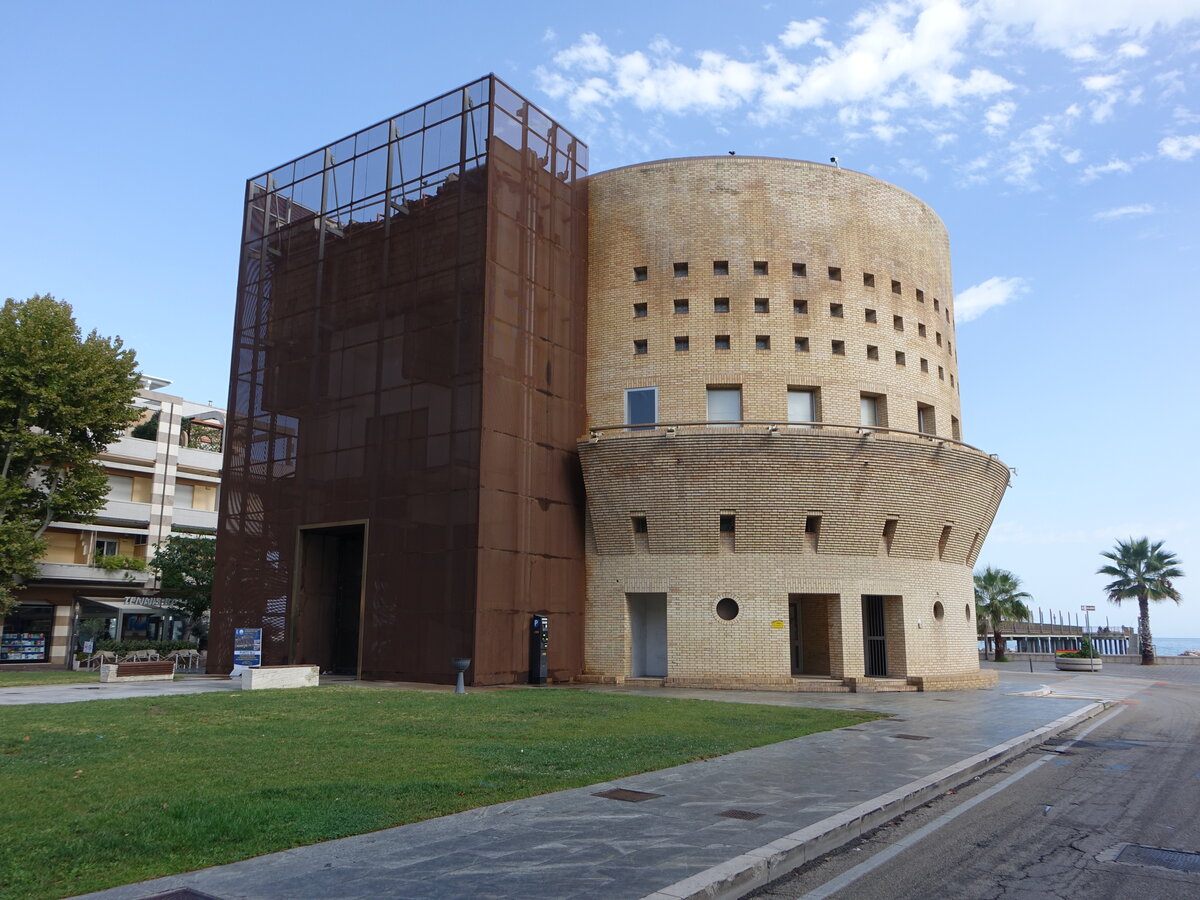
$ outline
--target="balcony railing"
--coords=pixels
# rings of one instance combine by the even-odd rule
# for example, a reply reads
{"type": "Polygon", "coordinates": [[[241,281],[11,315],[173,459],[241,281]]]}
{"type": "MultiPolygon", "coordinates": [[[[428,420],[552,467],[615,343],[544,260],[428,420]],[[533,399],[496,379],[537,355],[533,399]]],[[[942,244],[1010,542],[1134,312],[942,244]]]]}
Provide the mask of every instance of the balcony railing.
{"type": "Polygon", "coordinates": [[[866,440],[876,437],[900,436],[919,439],[933,443],[950,445],[997,458],[994,454],[985,454],[981,449],[957,439],[935,434],[887,427],[824,422],[798,422],[771,420],[741,420],[737,421],[719,421],[661,422],[642,424],[625,424],[596,426],[589,429],[588,440],[596,443],[606,432],[660,434],[671,436],[682,433],[726,432],[738,428],[742,433],[757,432],[768,434],[790,434],[818,432],[833,432],[851,435],[856,434],[866,440]]]}
{"type": "Polygon", "coordinates": [[[131,570],[108,570],[93,565],[73,563],[43,562],[38,562],[39,578],[53,580],[79,581],[143,585],[151,578],[151,573],[144,571],[140,572],[131,570]]]}
{"type": "Polygon", "coordinates": [[[148,525],[150,519],[151,505],[147,503],[108,499],[96,515],[98,519],[103,520],[126,522],[148,525]]]}
{"type": "Polygon", "coordinates": [[[216,529],[219,514],[215,511],[201,510],[178,506],[173,509],[172,517],[174,525],[189,528],[216,529]]]}
{"type": "Polygon", "coordinates": [[[214,474],[218,473],[222,464],[222,452],[200,450],[182,446],[179,450],[178,466],[210,471],[214,474]]]}

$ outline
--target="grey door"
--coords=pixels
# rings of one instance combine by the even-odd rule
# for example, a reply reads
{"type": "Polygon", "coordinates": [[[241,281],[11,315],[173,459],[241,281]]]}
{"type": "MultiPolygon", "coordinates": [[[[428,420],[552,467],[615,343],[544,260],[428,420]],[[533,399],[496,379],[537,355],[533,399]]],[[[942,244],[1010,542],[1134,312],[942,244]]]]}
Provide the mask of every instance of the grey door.
{"type": "Polygon", "coordinates": [[[667,673],[667,639],[666,594],[662,593],[627,593],[631,633],[631,677],[665,677],[667,673]]]}

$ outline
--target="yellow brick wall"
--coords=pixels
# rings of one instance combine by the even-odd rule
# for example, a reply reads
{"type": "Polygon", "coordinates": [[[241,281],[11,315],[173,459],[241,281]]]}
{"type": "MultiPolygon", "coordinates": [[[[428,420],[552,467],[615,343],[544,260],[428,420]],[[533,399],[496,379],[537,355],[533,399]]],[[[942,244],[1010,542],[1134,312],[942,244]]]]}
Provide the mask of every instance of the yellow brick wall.
{"type": "Polygon", "coordinates": [[[588,502],[588,590],[585,673],[618,678],[631,672],[628,593],[666,594],[669,677],[785,680],[791,674],[788,595],[820,595],[817,625],[805,618],[806,661],[841,678],[864,673],[862,595],[885,595],[889,675],[974,684],[978,677],[971,569],[1007,485],[1008,469],[996,459],[957,442],[890,433],[858,432],[860,393],[886,398],[886,427],[916,432],[918,405],[934,406],[937,435],[949,439],[960,415],[948,241],[943,224],[914,196],[870,177],[813,163],[725,156],[651,163],[594,175],[589,181],[589,241],[588,429],[579,446],[588,502]],[[787,422],[787,387],[818,389],[820,428],[716,427],[693,425],[629,432],[622,429],[626,388],[657,386],[660,424],[705,422],[707,386],[741,385],[744,421],[787,422]],[[740,615],[726,622],[714,610],[722,596],[737,600],[740,615]],[[722,541],[720,515],[735,515],[734,539],[722,541]],[[804,533],[808,516],[820,516],[820,535],[804,533]],[[634,537],[633,515],[645,516],[648,532],[634,537]],[[882,535],[887,520],[897,520],[889,550],[882,535]],[[730,350],[715,349],[715,335],[730,335],[730,350]],[[714,312],[717,297],[729,298],[729,313],[714,312]],[[674,350],[676,336],[688,336],[689,350],[674,350]],[[796,336],[808,338],[809,352],[795,351],[796,336]],[[687,277],[675,277],[673,264],[687,262],[687,277]],[[714,261],[728,262],[728,275],[714,274],[714,261]],[[834,340],[845,342],[845,356],[830,352],[834,340]],[[688,313],[675,314],[675,301],[687,299],[688,313]],[[755,349],[758,336],[769,337],[770,349],[755,349]],[[755,312],[758,298],[767,299],[769,312],[755,312]],[[807,314],[793,312],[796,300],[807,302],[807,314]],[[829,637],[812,647],[814,629],[829,637]],[[841,281],[830,280],[829,267],[840,268],[841,281]],[[830,316],[830,304],[840,304],[842,317],[830,316]]]}
{"type": "Polygon", "coordinates": [[[623,390],[633,387],[658,386],[661,422],[706,420],[705,385],[743,385],[743,419],[786,420],[788,386],[818,388],[823,421],[858,424],[860,392],[884,395],[889,427],[917,431],[917,403],[935,407],[938,434],[952,436],[951,417],[960,418],[948,240],[943,224],[923,202],[894,186],[862,174],[806,162],[744,157],[669,160],[604,172],[590,178],[588,418],[590,427],[623,422],[623,390]],[[715,350],[715,335],[730,335],[731,350],[715,350]],[[714,313],[714,298],[729,298],[729,313],[714,313]],[[713,261],[728,261],[729,275],[713,275],[713,261]],[[690,338],[686,353],[673,349],[676,335],[690,338]],[[688,262],[688,277],[674,277],[673,265],[688,262]],[[755,313],[755,298],[768,299],[769,313],[755,313]],[[687,315],[674,314],[676,299],[688,299],[687,315]],[[794,350],[797,336],[810,340],[807,354],[794,350]],[[770,337],[770,350],[755,350],[757,336],[770,337]],[[834,339],[845,342],[845,356],[831,353],[834,339]],[[808,314],[795,314],[794,300],[807,301],[808,314]],[[767,263],[767,275],[753,275],[755,261],[767,263]],[[647,353],[635,356],[634,341],[647,341],[647,353]],[[634,267],[646,267],[646,281],[634,281],[634,267]],[[841,269],[841,282],[828,279],[830,266],[841,269]],[[806,266],[806,277],[793,276],[794,262],[806,266]],[[634,317],[634,304],[646,304],[646,317],[634,317]],[[830,304],[841,304],[843,317],[831,317],[830,304]],[[864,286],[863,272],[874,274],[875,287],[864,286]],[[867,346],[877,347],[879,360],[867,359],[867,346]],[[906,365],[896,365],[895,351],[904,352],[906,365]],[[894,329],[893,316],[903,319],[903,332],[894,329]],[[866,322],[867,309],[875,310],[875,323],[866,322]],[[900,282],[901,294],[892,293],[892,280],[900,282]]]}

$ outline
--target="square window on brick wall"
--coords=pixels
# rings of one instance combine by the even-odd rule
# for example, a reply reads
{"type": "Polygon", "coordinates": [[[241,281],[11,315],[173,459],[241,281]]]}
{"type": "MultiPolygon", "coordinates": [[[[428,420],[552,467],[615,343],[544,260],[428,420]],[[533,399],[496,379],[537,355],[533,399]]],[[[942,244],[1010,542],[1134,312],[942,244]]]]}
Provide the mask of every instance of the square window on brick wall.
{"type": "Polygon", "coordinates": [[[875,287],[875,276],[871,273],[863,272],[863,283],[865,287],[875,287]]]}
{"type": "Polygon", "coordinates": [[[732,514],[721,514],[719,517],[719,531],[725,533],[731,533],[736,531],[736,517],[732,514]]]}
{"type": "Polygon", "coordinates": [[[729,273],[729,264],[727,260],[713,261],[713,274],[716,276],[727,276],[729,273]]]}
{"type": "Polygon", "coordinates": [[[865,309],[864,314],[865,322],[870,323],[877,323],[877,314],[875,309],[865,309]]]}
{"type": "Polygon", "coordinates": [[[841,269],[838,267],[828,267],[828,279],[832,281],[841,281],[841,269]]]}
{"type": "Polygon", "coordinates": [[[798,352],[809,352],[809,339],[806,337],[801,337],[797,336],[795,339],[795,350],[798,352]]]}
{"type": "Polygon", "coordinates": [[[936,313],[940,308],[939,300],[935,297],[933,300],[933,307],[936,313]]]}
{"type": "Polygon", "coordinates": [[[644,534],[648,533],[647,517],[635,515],[631,517],[633,532],[637,534],[644,534]]]}
{"type": "Polygon", "coordinates": [[[689,301],[686,299],[676,299],[674,302],[674,314],[681,315],[688,314],[689,310],[689,301]]]}
{"type": "Polygon", "coordinates": [[[844,308],[843,304],[837,303],[830,303],[830,316],[840,318],[844,317],[844,308]]]}
{"type": "Polygon", "coordinates": [[[920,302],[924,303],[924,291],[918,288],[915,292],[916,299],[920,302]]]}
{"type": "Polygon", "coordinates": [[[937,346],[942,346],[942,336],[940,332],[935,332],[935,339],[937,346]]]}
{"type": "Polygon", "coordinates": [[[716,335],[714,339],[714,346],[716,350],[730,350],[730,335],[716,335]]]}
{"type": "Polygon", "coordinates": [[[867,359],[877,361],[879,358],[879,351],[877,346],[871,345],[867,345],[867,359]]]}
{"type": "Polygon", "coordinates": [[[768,274],[768,265],[767,261],[754,261],[753,266],[753,274],[757,276],[764,276],[768,274]]]}
{"type": "Polygon", "coordinates": [[[842,340],[833,340],[831,343],[831,352],[835,355],[845,355],[845,342],[842,340]]]}
{"type": "Polygon", "coordinates": [[[643,266],[639,267],[634,267],[634,281],[646,281],[648,277],[647,272],[647,267],[643,266]]]}
{"type": "Polygon", "coordinates": [[[754,301],[754,313],[769,313],[770,305],[769,299],[765,298],[756,298],[754,301]]]}
{"type": "Polygon", "coordinates": [[[893,316],[893,324],[894,330],[901,332],[904,330],[904,321],[902,317],[897,315],[898,316],[893,316]]]}
{"type": "Polygon", "coordinates": [[[678,336],[674,338],[675,351],[689,351],[689,336],[678,336]]]}
{"type": "Polygon", "coordinates": [[[634,317],[639,318],[647,317],[648,313],[648,305],[645,303],[636,303],[633,305],[634,317]]]}
{"type": "Polygon", "coordinates": [[[770,350],[770,337],[766,335],[758,335],[755,339],[755,350],[770,350]]]}
{"type": "Polygon", "coordinates": [[[730,310],[730,303],[729,298],[714,298],[714,313],[728,313],[730,310]]]}
{"type": "Polygon", "coordinates": [[[635,355],[643,355],[648,353],[648,340],[636,340],[633,342],[634,346],[634,351],[635,355]]]}
{"type": "Polygon", "coordinates": [[[918,335],[923,338],[926,337],[926,326],[922,323],[918,323],[918,335]]]}
{"type": "Polygon", "coordinates": [[[940,380],[945,380],[945,375],[943,366],[938,366],[938,376],[940,380]]]}
{"type": "Polygon", "coordinates": [[[677,262],[673,264],[674,277],[688,277],[688,262],[677,262]]]}
{"type": "Polygon", "coordinates": [[[900,295],[902,292],[902,286],[900,281],[896,280],[892,280],[891,285],[891,289],[893,294],[900,295]]]}
{"type": "Polygon", "coordinates": [[[795,314],[800,315],[806,315],[808,312],[808,302],[805,300],[800,300],[798,299],[793,301],[793,309],[795,314]]]}
{"type": "Polygon", "coordinates": [[[895,351],[895,361],[897,366],[906,366],[906,357],[904,352],[900,351],[895,351]]]}
{"type": "Polygon", "coordinates": [[[928,372],[929,370],[928,360],[924,358],[920,358],[920,370],[923,372],[928,372]]]}
{"type": "Polygon", "coordinates": [[[806,263],[792,263],[792,271],[793,277],[806,277],[806,263]]]}

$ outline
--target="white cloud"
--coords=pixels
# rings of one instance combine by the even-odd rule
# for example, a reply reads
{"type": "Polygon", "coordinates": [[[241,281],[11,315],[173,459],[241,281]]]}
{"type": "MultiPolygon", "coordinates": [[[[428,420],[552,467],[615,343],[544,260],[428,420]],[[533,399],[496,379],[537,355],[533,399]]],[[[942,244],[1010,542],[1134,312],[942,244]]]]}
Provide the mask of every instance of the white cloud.
{"type": "MultiPolygon", "coordinates": [[[[779,115],[801,109],[862,104],[898,109],[920,104],[946,109],[977,98],[986,99],[1013,89],[1010,81],[979,65],[964,71],[964,62],[973,16],[962,0],[904,0],[861,10],[850,22],[851,35],[839,46],[823,38],[824,20],[791,21],[776,45],[767,45],[759,56],[737,59],[718,51],[700,50],[689,61],[671,43],[659,38],[646,49],[623,53],[613,51],[596,33],[588,33],[553,57],[553,67],[536,69],[541,88],[556,99],[566,99],[574,114],[606,108],[626,100],[644,110],[673,113],[714,112],[746,107],[758,122],[774,121],[779,115]],[[806,61],[789,55],[788,51],[808,51],[806,61]]],[[[878,130],[889,137],[898,132],[895,126],[878,130]]]]}
{"type": "Polygon", "coordinates": [[[1147,35],[1158,29],[1173,27],[1185,21],[1200,18],[1200,9],[1193,0],[1063,0],[984,0],[976,6],[994,40],[1031,38],[1038,45],[1066,52],[1073,51],[1100,38],[1111,36],[1132,37],[1147,35]]]}
{"type": "MultiPolygon", "coordinates": [[[[1082,79],[1081,83],[1086,90],[1100,96],[1093,101],[1089,104],[1092,113],[1091,120],[1095,123],[1101,123],[1110,118],[1117,102],[1123,95],[1120,86],[1126,73],[1122,72],[1109,74],[1092,76],[1082,79]]],[[[1129,99],[1136,101],[1131,95],[1129,99]]]]}
{"type": "Polygon", "coordinates": [[[1086,167],[1082,173],[1081,180],[1085,182],[1093,181],[1103,175],[1117,172],[1128,173],[1132,171],[1132,165],[1126,161],[1114,158],[1107,163],[1100,165],[1091,165],[1086,167]]]}
{"type": "Polygon", "coordinates": [[[557,39],[557,34],[553,27],[547,27],[543,34],[542,40],[546,42],[551,42],[557,39]]]}
{"type": "Polygon", "coordinates": [[[1159,154],[1178,161],[1186,161],[1190,159],[1200,151],[1200,134],[1180,136],[1169,136],[1158,143],[1159,154]]]}
{"type": "Polygon", "coordinates": [[[1035,176],[1039,168],[1048,160],[1055,156],[1072,165],[1077,164],[1083,156],[1077,148],[1070,147],[1063,142],[1062,135],[1073,127],[1079,115],[1079,109],[1073,105],[1061,114],[1044,116],[1039,123],[1025,130],[1012,140],[1003,151],[1008,158],[998,166],[1006,181],[1019,186],[1032,189],[1037,187],[1035,176]]]}
{"type": "Polygon", "coordinates": [[[962,324],[979,318],[989,309],[1003,305],[1028,291],[1028,284],[1024,279],[1017,277],[1009,278],[994,276],[957,294],[955,302],[956,318],[962,324]]]}
{"type": "Polygon", "coordinates": [[[814,18],[803,22],[797,21],[790,21],[784,33],[779,38],[780,43],[786,48],[797,48],[814,41],[821,36],[826,19],[814,18]]]}
{"type": "Polygon", "coordinates": [[[1148,215],[1154,212],[1154,207],[1150,204],[1138,204],[1109,209],[1094,213],[1091,218],[1096,221],[1109,221],[1118,219],[1148,215]]]}
{"type": "Polygon", "coordinates": [[[1117,74],[1109,74],[1107,75],[1100,75],[1084,78],[1081,83],[1088,90],[1094,92],[1104,92],[1110,90],[1121,82],[1121,75],[1117,74]]]}
{"type": "Polygon", "coordinates": [[[985,129],[989,134],[998,135],[1006,129],[1016,109],[1016,103],[1006,100],[995,104],[984,113],[985,129]]]}
{"type": "Polygon", "coordinates": [[[1117,55],[1127,58],[1138,58],[1146,56],[1148,51],[1145,47],[1134,42],[1126,42],[1117,49],[1117,55]]]}
{"type": "Polygon", "coordinates": [[[901,157],[896,161],[904,171],[924,181],[928,181],[930,176],[926,167],[916,160],[901,157]]]}

